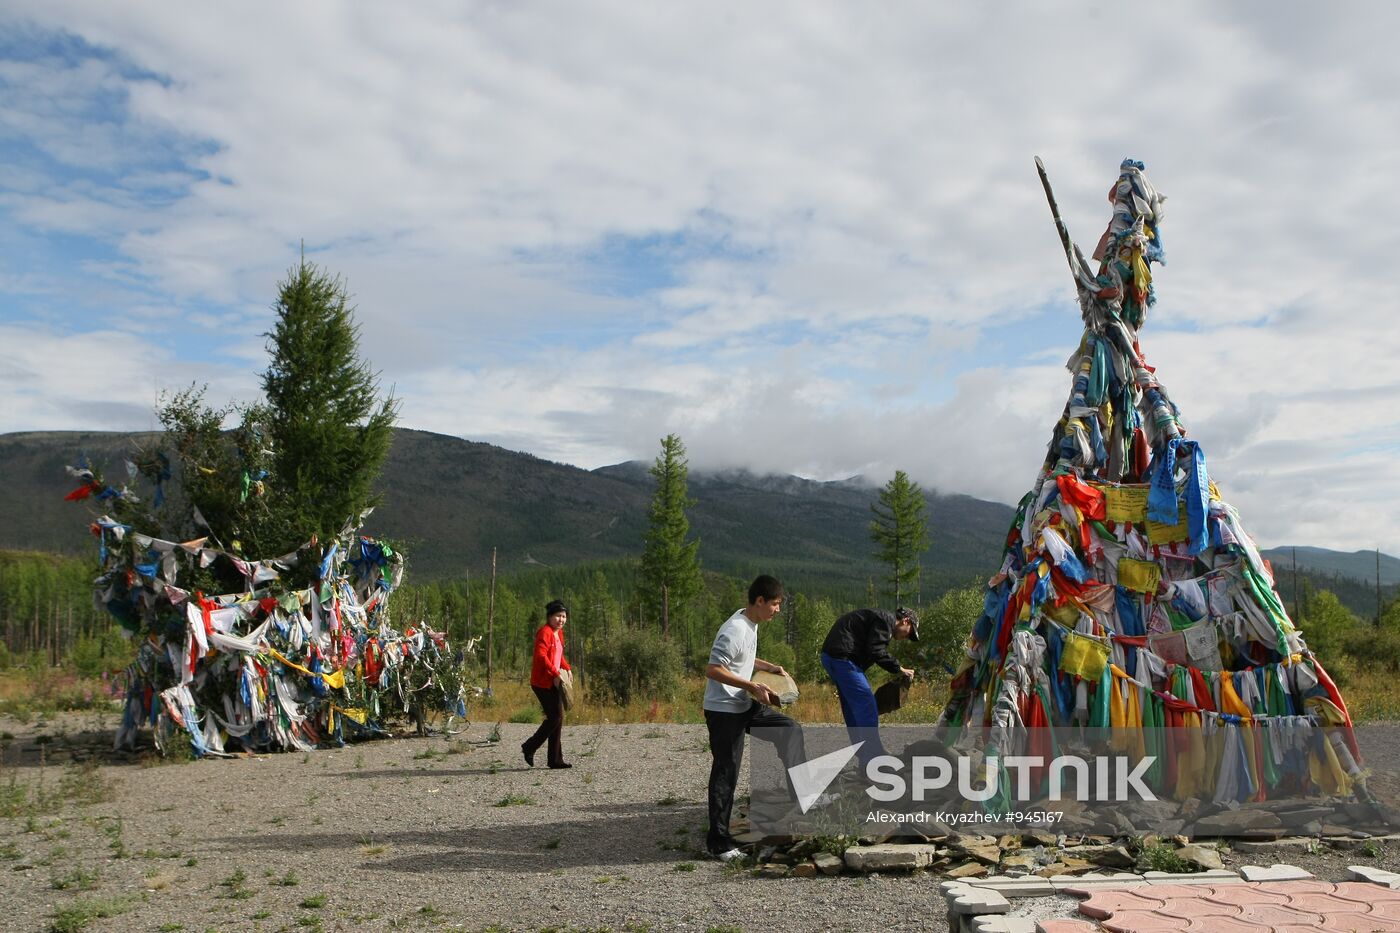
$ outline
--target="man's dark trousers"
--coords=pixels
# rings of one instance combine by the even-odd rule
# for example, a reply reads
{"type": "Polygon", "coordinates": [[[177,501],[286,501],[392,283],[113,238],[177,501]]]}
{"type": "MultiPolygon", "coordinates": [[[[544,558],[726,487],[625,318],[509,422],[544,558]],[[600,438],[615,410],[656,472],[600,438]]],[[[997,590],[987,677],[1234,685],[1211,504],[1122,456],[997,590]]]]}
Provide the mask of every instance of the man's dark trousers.
{"type": "Polygon", "coordinates": [[[712,760],[708,792],[708,818],[707,849],[716,856],[737,846],[729,831],[734,796],[744,752],[744,736],[751,728],[760,727],[759,737],[774,743],[785,768],[792,768],[806,760],[802,729],[795,720],[754,700],[747,711],[734,713],[705,710],[712,760]]]}

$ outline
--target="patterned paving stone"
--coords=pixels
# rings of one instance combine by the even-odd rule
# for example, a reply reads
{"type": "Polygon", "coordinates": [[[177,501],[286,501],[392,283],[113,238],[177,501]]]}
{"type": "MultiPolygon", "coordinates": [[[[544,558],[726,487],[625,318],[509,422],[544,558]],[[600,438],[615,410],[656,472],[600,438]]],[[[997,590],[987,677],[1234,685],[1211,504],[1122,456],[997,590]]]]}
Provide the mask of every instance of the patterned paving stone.
{"type": "Polygon", "coordinates": [[[1238,919],[1256,924],[1262,928],[1276,930],[1287,927],[1317,930],[1325,919],[1322,914],[1308,912],[1286,907],[1271,905],[1250,904],[1242,906],[1238,919]]]}
{"type": "Polygon", "coordinates": [[[1042,920],[1036,924],[1037,933],[1097,933],[1101,929],[1098,924],[1077,920],[1042,920]]]}
{"type": "Polygon", "coordinates": [[[1263,928],[1253,923],[1222,917],[1203,917],[1190,921],[1180,929],[1188,931],[1211,931],[1211,933],[1261,933],[1268,928],[1263,928]]]}
{"type": "Polygon", "coordinates": [[[1116,933],[1178,933],[1182,927],[1182,922],[1178,919],[1164,916],[1154,912],[1129,910],[1120,913],[1109,919],[1101,921],[1102,929],[1116,933]]]}
{"type": "Polygon", "coordinates": [[[1091,897],[1079,904],[1079,911],[1087,916],[1102,920],[1125,911],[1150,911],[1163,907],[1165,903],[1163,898],[1152,897],[1126,890],[1113,890],[1109,891],[1095,891],[1091,897]]]}
{"type": "Polygon", "coordinates": [[[1242,906],[1248,904],[1270,904],[1278,906],[1286,906],[1290,901],[1290,895],[1272,890],[1272,886],[1264,885],[1233,885],[1219,889],[1213,889],[1202,894],[1205,898],[1218,903],[1233,904],[1242,906]]]}
{"type": "Polygon", "coordinates": [[[1384,931],[1384,933],[1395,933],[1400,930],[1400,922],[1386,920],[1365,914],[1351,913],[1347,914],[1329,914],[1323,924],[1322,929],[1330,931],[1348,931],[1348,933],[1375,933],[1375,931],[1384,931]]]}

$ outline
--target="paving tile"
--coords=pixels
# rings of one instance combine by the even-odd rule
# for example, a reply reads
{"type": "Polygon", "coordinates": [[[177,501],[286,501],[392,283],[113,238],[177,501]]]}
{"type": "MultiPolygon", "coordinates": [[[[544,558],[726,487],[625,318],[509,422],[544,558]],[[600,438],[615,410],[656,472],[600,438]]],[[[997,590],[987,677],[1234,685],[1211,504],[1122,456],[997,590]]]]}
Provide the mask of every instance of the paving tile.
{"type": "Polygon", "coordinates": [[[1393,922],[1400,922],[1400,903],[1388,901],[1368,905],[1369,909],[1364,912],[1369,916],[1375,917],[1378,921],[1393,922]]]}
{"type": "MultiPolygon", "coordinates": [[[[1078,905],[1079,913],[1101,920],[1106,919],[1120,912],[1130,910],[1149,911],[1163,907],[1166,902],[1162,898],[1144,896],[1136,892],[1127,890],[1113,890],[1109,891],[1094,891],[1091,896],[1078,905]]],[[[1148,886],[1139,886],[1144,892],[1148,886]]]]}
{"type": "Polygon", "coordinates": [[[1002,915],[982,915],[974,917],[969,917],[965,919],[972,933],[1036,933],[1036,925],[1033,920],[1018,918],[1013,918],[1002,915]]]}
{"type": "Polygon", "coordinates": [[[1202,917],[1190,921],[1178,929],[1190,931],[1212,931],[1212,933],[1264,933],[1268,928],[1252,923],[1224,917],[1202,917]]]}
{"type": "Polygon", "coordinates": [[[1357,913],[1358,903],[1332,894],[1305,893],[1289,895],[1287,906],[1293,909],[1321,914],[1357,913]]]}
{"type": "Polygon", "coordinates": [[[1387,903],[1392,904],[1400,904],[1400,891],[1394,890],[1387,887],[1367,882],[1350,881],[1337,883],[1333,892],[1339,897],[1360,903],[1373,904],[1387,903]]]}
{"type": "Polygon", "coordinates": [[[1098,924],[1077,920],[1062,920],[1042,920],[1036,924],[1036,933],[1097,933],[1102,929],[1098,924]]]}
{"type": "Polygon", "coordinates": [[[1312,874],[1300,868],[1284,864],[1275,864],[1268,867],[1254,866],[1243,866],[1240,870],[1240,874],[1247,882],[1262,882],[1303,880],[1315,878],[1312,874]]]}
{"type": "Polygon", "coordinates": [[[1221,869],[1213,869],[1208,871],[1189,874],[1182,874],[1153,871],[1144,872],[1143,878],[1149,883],[1156,884],[1173,884],[1194,885],[1240,883],[1244,880],[1232,871],[1221,869]]]}
{"type": "MultiPolygon", "coordinates": [[[[1255,884],[1241,884],[1212,888],[1201,894],[1207,899],[1221,903],[1240,905],[1251,904],[1270,904],[1287,907],[1291,897],[1285,893],[1272,890],[1272,886],[1255,884]]],[[[1196,893],[1183,889],[1189,892],[1187,896],[1196,893]]]]}
{"type": "Polygon", "coordinates": [[[1319,880],[1295,880],[1293,881],[1285,881],[1261,883],[1265,890],[1291,895],[1313,893],[1330,894],[1336,892],[1336,887],[1333,883],[1319,880]]]}
{"type": "Polygon", "coordinates": [[[1323,924],[1321,929],[1331,931],[1350,931],[1350,933],[1375,933],[1375,931],[1384,931],[1384,933],[1400,933],[1400,921],[1389,921],[1377,918],[1368,914],[1347,913],[1345,914],[1329,914],[1323,924]]]}
{"type": "Polygon", "coordinates": [[[1148,911],[1127,910],[1110,919],[1101,921],[1102,929],[1116,933],[1178,933],[1182,926],[1181,920],[1148,911]]]}
{"type": "Polygon", "coordinates": [[[1184,897],[1165,898],[1163,906],[1156,909],[1161,914],[1186,920],[1201,917],[1230,917],[1239,916],[1242,912],[1242,905],[1195,896],[1194,894],[1184,897]]]}
{"type": "Polygon", "coordinates": [[[1158,899],[1175,897],[1192,898],[1210,896],[1217,888],[1213,885],[1189,885],[1151,884],[1135,890],[1135,893],[1158,899]]]}
{"type": "Polygon", "coordinates": [[[1249,904],[1240,908],[1239,920],[1252,922],[1264,927],[1297,927],[1316,930],[1321,924],[1324,918],[1321,914],[1297,910],[1287,907],[1272,905],[1249,904]]]}
{"type": "Polygon", "coordinates": [[[963,888],[950,891],[945,895],[948,909],[952,914],[963,915],[1002,914],[1009,913],[1010,903],[1001,895],[995,891],[967,886],[963,888]]]}

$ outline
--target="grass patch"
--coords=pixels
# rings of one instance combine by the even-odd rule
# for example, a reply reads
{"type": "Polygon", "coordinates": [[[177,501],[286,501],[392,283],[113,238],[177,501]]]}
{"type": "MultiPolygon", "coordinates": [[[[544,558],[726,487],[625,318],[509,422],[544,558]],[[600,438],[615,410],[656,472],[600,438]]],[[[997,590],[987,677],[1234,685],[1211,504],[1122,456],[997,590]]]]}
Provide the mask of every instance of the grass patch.
{"type": "Polygon", "coordinates": [[[507,720],[511,723],[520,724],[540,724],[543,720],[543,712],[541,708],[537,706],[528,706],[519,709],[512,713],[507,720]]]}
{"type": "Polygon", "coordinates": [[[50,933],[76,933],[86,929],[94,920],[118,916],[131,908],[130,899],[123,897],[101,899],[79,898],[57,911],[53,916],[49,929],[50,933]]]}
{"type": "Polygon", "coordinates": [[[300,902],[299,906],[306,909],[318,909],[324,907],[328,900],[328,896],[323,893],[306,897],[300,902]]]}
{"type": "Polygon", "coordinates": [[[673,866],[673,872],[692,872],[696,870],[696,863],[687,861],[685,862],[680,862],[673,866]]]}
{"type": "Polygon", "coordinates": [[[1173,846],[1163,843],[1154,843],[1143,847],[1137,858],[1137,863],[1144,870],[1149,870],[1180,874],[1197,872],[1197,866],[1181,858],[1173,846]]]}
{"type": "Polygon", "coordinates": [[[291,887],[299,884],[299,879],[293,871],[288,870],[282,878],[271,881],[270,884],[283,887],[291,887]]]}
{"type": "Polygon", "coordinates": [[[97,888],[100,872],[95,869],[89,870],[81,868],[76,868],[64,875],[51,877],[51,887],[57,890],[75,890],[88,891],[97,888]]]}
{"type": "Polygon", "coordinates": [[[658,806],[671,806],[681,802],[681,798],[673,794],[669,794],[658,801],[658,806]]]}
{"type": "Polygon", "coordinates": [[[218,883],[226,889],[224,898],[238,900],[251,898],[255,893],[246,886],[247,876],[242,868],[238,867],[230,876],[218,883]]]}
{"type": "Polygon", "coordinates": [[[524,795],[512,793],[504,797],[493,805],[498,808],[525,805],[533,805],[537,802],[531,797],[524,795]]]}

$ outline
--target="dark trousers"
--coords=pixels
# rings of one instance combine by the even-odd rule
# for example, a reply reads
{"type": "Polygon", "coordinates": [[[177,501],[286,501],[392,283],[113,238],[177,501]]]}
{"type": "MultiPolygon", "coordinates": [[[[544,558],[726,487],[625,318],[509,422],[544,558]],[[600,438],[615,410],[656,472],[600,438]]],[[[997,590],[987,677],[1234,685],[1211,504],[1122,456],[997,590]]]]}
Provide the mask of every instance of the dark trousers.
{"type": "Polygon", "coordinates": [[[786,769],[805,762],[805,747],[801,727],[791,718],[755,701],[747,711],[736,713],[704,711],[709,737],[712,761],[708,790],[708,820],[707,847],[711,854],[719,854],[736,846],[729,830],[734,794],[744,753],[744,736],[753,727],[777,727],[780,731],[762,731],[759,736],[774,743],[786,769]]]}
{"type": "Polygon", "coordinates": [[[545,718],[539,728],[523,745],[531,757],[540,746],[548,742],[547,763],[551,766],[557,766],[564,763],[562,748],[562,730],[564,722],[564,711],[559,687],[541,688],[532,685],[533,690],[541,704],[545,718]]]}

